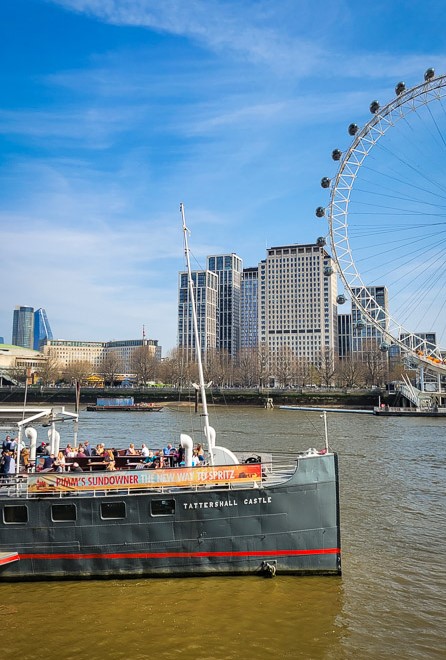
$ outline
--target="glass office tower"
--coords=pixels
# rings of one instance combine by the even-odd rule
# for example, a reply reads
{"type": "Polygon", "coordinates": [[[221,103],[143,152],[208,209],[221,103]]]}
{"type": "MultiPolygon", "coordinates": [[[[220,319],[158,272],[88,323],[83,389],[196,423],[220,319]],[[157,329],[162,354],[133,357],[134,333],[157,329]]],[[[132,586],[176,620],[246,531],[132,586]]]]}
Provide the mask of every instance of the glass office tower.
{"type": "Polygon", "coordinates": [[[39,351],[45,340],[53,340],[53,335],[50,327],[45,309],[40,308],[34,312],[34,350],[39,351]]]}
{"type": "Polygon", "coordinates": [[[12,345],[33,349],[34,341],[33,331],[34,329],[34,310],[32,307],[24,306],[16,306],[13,313],[12,345]]]}

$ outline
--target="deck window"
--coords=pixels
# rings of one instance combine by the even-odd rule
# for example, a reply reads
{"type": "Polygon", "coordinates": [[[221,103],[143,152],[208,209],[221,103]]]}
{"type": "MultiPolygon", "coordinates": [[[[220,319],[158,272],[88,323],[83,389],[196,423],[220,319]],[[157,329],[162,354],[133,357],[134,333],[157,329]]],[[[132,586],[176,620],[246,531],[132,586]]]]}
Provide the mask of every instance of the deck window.
{"type": "Polygon", "coordinates": [[[52,521],[58,522],[75,521],[77,517],[76,505],[72,504],[54,504],[51,509],[52,521]]]}
{"type": "Polygon", "coordinates": [[[159,499],[161,500],[155,499],[157,500],[152,500],[151,505],[151,516],[169,515],[173,515],[175,512],[175,500],[171,499],[159,499]]]}
{"type": "Polygon", "coordinates": [[[101,505],[101,515],[102,519],[122,519],[126,517],[126,508],[124,502],[102,502],[101,505]]]}
{"type": "Polygon", "coordinates": [[[12,524],[23,523],[28,523],[28,510],[27,506],[23,505],[5,505],[3,511],[3,519],[4,523],[12,524]]]}

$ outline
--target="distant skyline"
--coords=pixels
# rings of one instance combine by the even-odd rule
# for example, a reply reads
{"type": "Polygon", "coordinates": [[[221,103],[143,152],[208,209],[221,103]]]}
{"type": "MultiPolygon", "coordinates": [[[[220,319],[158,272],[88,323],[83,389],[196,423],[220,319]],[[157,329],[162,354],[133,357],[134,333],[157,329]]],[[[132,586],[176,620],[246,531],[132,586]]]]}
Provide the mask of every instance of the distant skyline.
{"type": "Polygon", "coordinates": [[[411,86],[420,81],[427,66],[446,73],[446,40],[443,3],[430,1],[357,3],[352,1],[258,0],[3,0],[0,7],[2,107],[0,111],[0,210],[1,262],[0,334],[9,344],[14,307],[30,304],[47,310],[55,339],[106,341],[142,337],[157,339],[165,354],[176,345],[178,272],[185,270],[179,204],[184,201],[187,222],[191,229],[192,268],[205,268],[206,255],[237,253],[247,268],[265,258],[267,246],[312,242],[327,231],[326,222],[315,218],[314,209],[328,199],[320,187],[320,178],[333,174],[332,149],[348,145],[347,126],[352,120],[362,125],[369,117],[368,105],[373,99],[390,100],[399,79],[411,86]]]}

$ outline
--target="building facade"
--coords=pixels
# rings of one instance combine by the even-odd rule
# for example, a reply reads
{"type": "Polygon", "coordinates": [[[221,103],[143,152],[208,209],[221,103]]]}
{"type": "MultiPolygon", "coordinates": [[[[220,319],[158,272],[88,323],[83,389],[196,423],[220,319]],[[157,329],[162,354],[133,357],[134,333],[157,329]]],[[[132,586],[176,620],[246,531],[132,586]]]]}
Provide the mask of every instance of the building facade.
{"type": "Polygon", "coordinates": [[[40,308],[34,312],[34,329],[33,331],[34,337],[33,341],[34,345],[34,350],[40,350],[41,347],[46,339],[51,340],[53,339],[53,335],[51,329],[45,309],[40,308]]]}
{"type": "Polygon", "coordinates": [[[304,357],[316,363],[327,350],[334,356],[337,352],[337,305],[336,301],[337,285],[333,262],[323,246],[318,244],[293,244],[268,248],[266,259],[259,264],[259,289],[258,293],[259,313],[259,343],[266,346],[272,359],[285,349],[289,349],[296,357],[304,357]]]}
{"type": "Polygon", "coordinates": [[[217,317],[217,348],[227,353],[231,358],[235,358],[240,348],[241,304],[241,287],[243,267],[241,258],[234,253],[223,255],[207,256],[207,266],[208,270],[217,274],[218,278],[217,317]]]}
{"type": "Polygon", "coordinates": [[[13,313],[12,345],[33,349],[34,343],[34,308],[27,306],[16,306],[13,313]]]}
{"type": "Polygon", "coordinates": [[[257,348],[258,344],[258,325],[259,321],[258,306],[258,297],[259,267],[244,268],[243,271],[241,285],[241,310],[240,333],[240,345],[241,349],[257,348]]]}
{"type": "Polygon", "coordinates": [[[371,286],[367,287],[358,287],[352,288],[353,295],[370,314],[378,324],[382,327],[382,331],[366,320],[357,304],[352,299],[352,318],[351,325],[352,333],[351,348],[353,357],[357,357],[362,361],[364,354],[373,349],[379,348],[384,342],[384,333],[388,327],[387,312],[388,314],[388,292],[386,286],[371,286]]]}
{"type": "Polygon", "coordinates": [[[162,347],[158,345],[158,340],[148,339],[141,339],[103,342],[60,340],[52,340],[45,340],[43,346],[43,353],[56,359],[59,363],[61,368],[66,368],[75,363],[84,361],[88,362],[92,365],[94,372],[100,374],[103,362],[107,355],[112,354],[117,355],[121,363],[122,375],[132,375],[132,358],[134,351],[142,346],[148,346],[156,359],[161,360],[162,347]]]}
{"type": "MultiPolygon", "coordinates": [[[[202,356],[205,357],[208,351],[217,348],[217,313],[218,279],[217,274],[209,270],[192,272],[192,277],[197,316],[198,329],[202,356]]],[[[188,282],[188,275],[185,271],[179,274],[178,321],[178,329],[177,344],[179,348],[188,352],[191,360],[195,359],[196,341],[193,325],[192,306],[188,282]]]]}

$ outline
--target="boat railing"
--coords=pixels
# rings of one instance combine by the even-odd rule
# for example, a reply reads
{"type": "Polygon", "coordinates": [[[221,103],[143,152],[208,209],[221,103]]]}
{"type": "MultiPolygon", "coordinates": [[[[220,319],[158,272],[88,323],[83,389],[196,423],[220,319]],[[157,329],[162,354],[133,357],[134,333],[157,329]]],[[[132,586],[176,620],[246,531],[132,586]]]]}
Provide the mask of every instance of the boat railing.
{"type": "MultiPolygon", "coordinates": [[[[237,480],[233,482],[229,480],[222,483],[214,484],[186,483],[174,486],[166,485],[145,484],[140,487],[127,487],[123,485],[118,488],[98,488],[85,490],[67,489],[37,492],[31,492],[28,487],[28,473],[21,473],[17,475],[4,475],[0,482],[0,499],[18,498],[23,499],[28,499],[44,497],[61,498],[68,496],[85,497],[95,497],[131,495],[139,495],[143,493],[163,493],[201,491],[205,489],[248,489],[259,488],[286,481],[292,477],[300,460],[313,457],[320,453],[315,450],[308,450],[307,452],[293,453],[281,453],[254,455],[248,452],[240,464],[260,462],[262,466],[261,478],[257,480],[248,480],[241,483],[237,480]]],[[[120,471],[116,471],[107,474],[115,474],[120,471]]],[[[239,455],[240,459],[245,453],[239,455]]]]}

